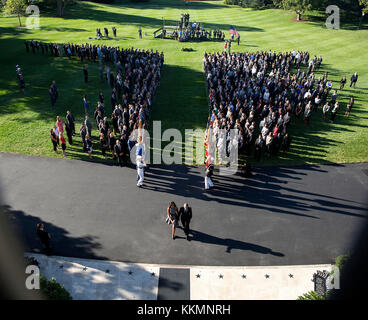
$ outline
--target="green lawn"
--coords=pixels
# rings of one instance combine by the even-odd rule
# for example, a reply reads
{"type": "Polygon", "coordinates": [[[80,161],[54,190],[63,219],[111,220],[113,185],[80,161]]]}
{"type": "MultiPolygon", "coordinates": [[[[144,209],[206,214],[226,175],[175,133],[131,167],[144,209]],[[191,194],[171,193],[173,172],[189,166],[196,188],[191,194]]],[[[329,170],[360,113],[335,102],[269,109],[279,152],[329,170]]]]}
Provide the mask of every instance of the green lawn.
{"type": "MultiPolygon", "coordinates": [[[[292,22],[293,13],[273,9],[261,10],[246,9],[224,5],[222,1],[202,2],[191,2],[187,8],[182,0],[152,0],[148,3],[134,4],[128,1],[122,1],[112,5],[83,2],[67,7],[65,18],[57,18],[53,14],[41,11],[40,31],[17,27],[17,17],[0,17],[1,68],[0,89],[0,152],[15,152],[34,155],[55,157],[48,133],[55,121],[56,115],[61,115],[65,119],[65,110],[70,109],[78,121],[82,121],[83,111],[82,95],[87,94],[93,107],[100,89],[104,91],[108,111],[110,107],[110,90],[107,83],[100,83],[96,64],[88,65],[90,79],[88,85],[84,83],[81,63],[77,59],[55,58],[46,55],[26,53],[23,41],[33,39],[46,42],[103,43],[113,46],[142,48],[163,51],[165,55],[165,64],[162,72],[161,85],[155,96],[151,120],[162,120],[162,128],[194,129],[205,127],[208,114],[206,87],[202,67],[203,53],[223,50],[223,42],[207,42],[181,43],[173,40],[153,39],[153,31],[161,27],[163,16],[166,24],[175,23],[182,12],[189,11],[191,20],[204,23],[206,28],[219,28],[226,32],[227,38],[230,24],[235,25],[241,36],[241,44],[232,46],[233,51],[250,51],[265,50],[288,51],[294,49],[307,50],[313,55],[322,55],[324,60],[321,72],[328,71],[332,80],[338,82],[343,75],[349,77],[356,70],[360,75],[356,90],[347,87],[340,94],[339,99],[341,108],[334,124],[322,121],[320,114],[313,115],[310,126],[306,128],[303,123],[293,124],[291,130],[293,141],[290,153],[283,158],[262,160],[262,164],[281,164],[326,163],[368,161],[368,77],[368,30],[352,30],[347,26],[339,30],[327,30],[322,21],[292,22]],[[88,39],[95,36],[95,29],[116,26],[118,33],[117,39],[99,41],[88,39]],[[47,89],[52,80],[56,80],[59,90],[59,97],[55,109],[51,108],[47,89]],[[15,73],[15,64],[21,64],[27,87],[25,95],[19,91],[15,73]],[[355,97],[356,103],[349,118],[344,117],[346,104],[351,95],[355,97]],[[182,52],[181,47],[192,47],[195,52],[182,52]],[[139,26],[143,29],[144,39],[138,39],[139,26]]],[[[67,149],[69,158],[86,159],[86,155],[80,152],[80,139],[76,136],[77,144],[67,149]]],[[[95,159],[103,160],[96,138],[95,159]]],[[[93,136],[98,137],[96,129],[93,136]]]]}

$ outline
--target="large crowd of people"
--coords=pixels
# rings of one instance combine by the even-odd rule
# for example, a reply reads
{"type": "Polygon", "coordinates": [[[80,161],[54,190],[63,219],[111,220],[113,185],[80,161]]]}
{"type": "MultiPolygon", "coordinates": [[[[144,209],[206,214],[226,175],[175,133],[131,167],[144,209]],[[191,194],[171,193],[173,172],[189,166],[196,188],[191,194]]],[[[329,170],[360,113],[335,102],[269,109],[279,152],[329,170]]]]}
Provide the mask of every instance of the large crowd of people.
{"type": "Polygon", "coordinates": [[[339,106],[337,90],[333,90],[333,82],[329,80],[327,71],[323,77],[316,77],[314,73],[320,66],[322,62],[322,57],[316,57],[310,58],[309,52],[301,52],[293,50],[292,52],[281,53],[261,51],[254,53],[205,53],[203,63],[208,85],[210,113],[207,126],[212,128],[216,138],[216,145],[218,153],[224,149],[229,156],[232,145],[230,141],[230,129],[238,129],[238,144],[239,152],[249,156],[253,153],[256,160],[260,160],[262,154],[266,152],[267,156],[278,155],[280,151],[287,152],[292,138],[289,132],[289,127],[294,117],[296,123],[298,118],[303,117],[305,125],[309,124],[314,113],[321,109],[323,110],[323,119],[327,118],[329,113],[330,121],[334,122],[339,106]],[[219,129],[226,129],[226,137],[220,137],[217,133],[219,129]],[[292,68],[297,71],[292,75],[292,68]]]}
{"type": "MultiPolygon", "coordinates": [[[[147,50],[108,48],[101,60],[108,62],[113,57],[116,73],[114,75],[107,63],[103,74],[100,64],[100,75],[101,81],[106,81],[111,88],[111,113],[108,109],[103,93],[99,91],[97,98],[97,104],[93,114],[90,110],[90,104],[86,95],[82,97],[85,116],[79,130],[83,145],[83,149],[91,159],[93,150],[92,137],[92,130],[94,126],[98,130],[100,145],[103,156],[107,157],[107,152],[111,152],[112,156],[120,166],[127,164],[130,151],[138,141],[135,129],[148,129],[150,112],[153,96],[160,82],[160,74],[164,61],[164,54],[147,50]],[[93,115],[94,121],[90,121],[93,115]]],[[[64,157],[66,153],[66,141],[64,137],[64,125],[62,120],[58,115],[54,128],[50,130],[50,137],[53,145],[54,151],[58,153],[58,148],[61,144],[64,157]]],[[[73,145],[73,135],[75,135],[75,120],[69,109],[66,113],[65,130],[70,145],[73,145]]],[[[58,94],[55,80],[53,81],[49,89],[52,107],[56,102],[58,94]]],[[[89,78],[87,68],[85,65],[82,70],[85,81],[89,78]]],[[[85,47],[94,48],[90,44],[85,47]]],[[[75,44],[74,48],[81,48],[75,44]]]]}
{"type": "MultiPolygon", "coordinates": [[[[309,52],[294,51],[283,53],[272,51],[262,51],[254,53],[231,53],[226,51],[219,53],[204,53],[203,64],[208,86],[210,113],[207,125],[215,131],[217,151],[222,153],[231,154],[230,129],[239,129],[238,144],[239,152],[249,156],[253,154],[255,159],[259,161],[262,155],[276,156],[281,152],[288,153],[292,138],[289,132],[290,123],[301,123],[298,119],[302,118],[307,126],[318,110],[321,110],[323,120],[333,123],[339,109],[338,94],[326,72],[322,77],[316,77],[315,72],[321,65],[323,58],[315,56],[311,58],[309,52]],[[226,129],[227,136],[223,137],[217,134],[219,129],[226,129]]],[[[78,56],[81,60],[100,61],[99,73],[101,81],[107,81],[112,90],[110,99],[111,113],[107,111],[106,102],[103,93],[99,92],[97,105],[92,116],[87,96],[82,96],[85,116],[79,131],[82,139],[84,151],[92,158],[92,129],[94,125],[98,130],[102,154],[106,157],[109,151],[121,166],[127,163],[129,152],[137,141],[137,137],[131,136],[135,129],[148,128],[150,111],[153,95],[160,81],[160,71],[164,61],[164,55],[157,52],[89,44],[48,44],[35,41],[25,41],[27,52],[44,52],[48,49],[53,56],[78,56]],[[115,71],[109,68],[109,64],[114,63],[115,71]]],[[[56,152],[60,144],[65,156],[66,140],[63,135],[64,130],[59,119],[49,134],[56,152]]],[[[65,130],[69,143],[72,144],[75,128],[74,119],[68,110],[65,130]]],[[[58,91],[54,80],[49,89],[52,107],[56,102],[58,91]]],[[[182,28],[190,26],[189,15],[183,15],[181,23],[182,28]]],[[[353,96],[348,104],[345,115],[349,117],[354,101],[353,96]]],[[[351,76],[350,86],[354,88],[359,76],[355,73],[351,76]]],[[[83,66],[83,73],[85,82],[89,81],[87,67],[83,66]]],[[[347,81],[346,76],[340,80],[340,91],[344,88],[347,81]]],[[[206,190],[212,187],[210,176],[214,173],[209,172],[206,190]]],[[[200,31],[200,23],[195,28],[200,31]]]]}

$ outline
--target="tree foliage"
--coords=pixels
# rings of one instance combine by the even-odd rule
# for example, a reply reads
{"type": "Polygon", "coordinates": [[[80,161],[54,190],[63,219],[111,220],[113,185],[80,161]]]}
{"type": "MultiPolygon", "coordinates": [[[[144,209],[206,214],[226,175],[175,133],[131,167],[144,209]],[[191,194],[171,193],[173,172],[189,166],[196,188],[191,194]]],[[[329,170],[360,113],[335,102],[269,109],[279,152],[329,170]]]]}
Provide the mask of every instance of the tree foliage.
{"type": "Polygon", "coordinates": [[[368,11],[368,0],[359,0],[359,5],[361,6],[362,10],[363,13],[367,13],[368,11]]]}
{"type": "Polygon", "coordinates": [[[72,300],[72,298],[69,293],[64,287],[64,286],[58,283],[55,278],[51,278],[51,280],[47,280],[44,276],[40,276],[40,288],[42,293],[45,297],[46,299],[51,300],[72,300]]]}
{"type": "Polygon", "coordinates": [[[326,300],[327,298],[327,294],[325,294],[321,296],[315,291],[309,291],[308,293],[304,293],[303,295],[298,297],[297,300],[326,300]]]}
{"type": "Polygon", "coordinates": [[[18,17],[19,22],[19,26],[22,26],[20,17],[25,15],[25,11],[27,7],[27,1],[25,0],[7,0],[3,8],[5,13],[11,15],[17,15],[18,17]]]}
{"type": "Polygon", "coordinates": [[[294,11],[297,15],[297,20],[301,20],[302,14],[303,14],[307,11],[312,9],[312,0],[274,0],[275,7],[276,6],[280,7],[286,10],[290,10],[294,11]]]}

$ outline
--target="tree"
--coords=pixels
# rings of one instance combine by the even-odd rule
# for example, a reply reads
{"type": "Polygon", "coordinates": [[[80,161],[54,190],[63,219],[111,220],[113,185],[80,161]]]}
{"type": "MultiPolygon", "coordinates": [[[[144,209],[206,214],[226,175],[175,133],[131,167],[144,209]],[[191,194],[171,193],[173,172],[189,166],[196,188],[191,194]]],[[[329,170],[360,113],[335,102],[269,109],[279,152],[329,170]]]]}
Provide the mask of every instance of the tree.
{"type": "Polygon", "coordinates": [[[368,0],[359,0],[359,5],[360,5],[362,9],[362,13],[364,13],[364,14],[368,12],[368,0]]]}
{"type": "Polygon", "coordinates": [[[359,0],[359,4],[361,8],[362,14],[359,25],[359,29],[360,29],[365,15],[368,11],[368,0],[359,0]]]}
{"type": "Polygon", "coordinates": [[[22,26],[20,17],[25,15],[25,11],[27,6],[27,4],[26,0],[7,0],[5,5],[4,6],[4,10],[6,14],[12,15],[14,14],[18,16],[19,24],[20,28],[22,26]]]}
{"type": "Polygon", "coordinates": [[[41,275],[40,278],[40,288],[42,293],[48,301],[49,300],[72,300],[72,298],[68,291],[64,288],[64,286],[58,283],[55,278],[51,278],[50,280],[47,279],[41,275]]]}
{"type": "Polygon", "coordinates": [[[297,21],[301,20],[302,16],[306,11],[311,9],[312,7],[312,1],[310,0],[274,0],[274,4],[279,7],[283,8],[285,10],[291,10],[297,13],[297,21]]]}
{"type": "Polygon", "coordinates": [[[71,2],[71,0],[56,0],[57,4],[57,12],[59,16],[59,17],[63,17],[65,8],[67,4],[71,2]]]}

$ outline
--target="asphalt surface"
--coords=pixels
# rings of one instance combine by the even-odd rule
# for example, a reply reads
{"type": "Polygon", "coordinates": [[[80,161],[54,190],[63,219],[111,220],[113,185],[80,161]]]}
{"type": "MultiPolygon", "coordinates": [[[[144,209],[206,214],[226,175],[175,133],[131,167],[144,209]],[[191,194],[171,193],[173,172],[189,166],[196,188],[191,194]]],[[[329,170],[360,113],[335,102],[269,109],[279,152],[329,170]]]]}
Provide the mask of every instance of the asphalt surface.
{"type": "Polygon", "coordinates": [[[136,188],[136,170],[132,168],[123,168],[91,162],[63,159],[42,158],[0,153],[0,179],[6,212],[24,241],[26,251],[40,252],[42,248],[36,235],[36,223],[43,222],[51,234],[54,255],[159,264],[235,266],[317,264],[331,263],[337,255],[349,253],[360,231],[368,221],[368,164],[335,165],[255,168],[253,177],[249,179],[239,176],[216,176],[214,180],[217,189],[204,193],[203,168],[182,166],[152,166],[146,173],[145,188],[136,188]],[[191,225],[191,241],[186,240],[182,229],[177,230],[177,239],[172,241],[169,226],[165,223],[166,209],[169,201],[175,201],[179,207],[188,202],[193,209],[193,219],[191,225]]]}

